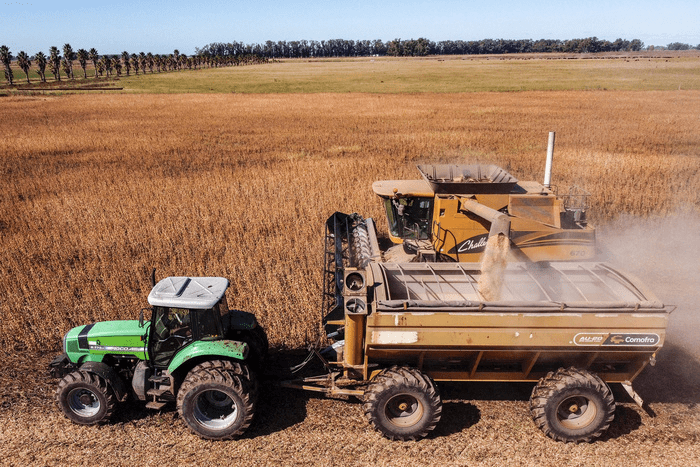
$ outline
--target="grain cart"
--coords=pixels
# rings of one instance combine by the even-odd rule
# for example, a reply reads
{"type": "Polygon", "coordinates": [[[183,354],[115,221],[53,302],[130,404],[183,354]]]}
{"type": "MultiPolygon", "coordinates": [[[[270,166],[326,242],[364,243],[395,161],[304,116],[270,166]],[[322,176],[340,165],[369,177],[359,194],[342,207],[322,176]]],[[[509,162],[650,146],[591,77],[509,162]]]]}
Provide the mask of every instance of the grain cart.
{"type": "Polygon", "coordinates": [[[494,165],[437,165],[417,165],[423,180],[391,180],[373,182],[373,191],[381,198],[386,210],[389,227],[389,237],[396,245],[385,252],[387,259],[393,261],[442,261],[479,262],[489,237],[501,233],[509,239],[514,259],[520,261],[554,261],[591,260],[595,254],[595,228],[586,221],[587,193],[574,187],[566,196],[559,196],[549,182],[520,181],[501,168],[494,165]]]}
{"type": "Polygon", "coordinates": [[[153,287],[148,297],[151,315],[150,321],[144,322],[143,309],[139,320],[109,321],[74,327],[63,338],[63,354],[56,357],[50,365],[51,375],[61,378],[56,393],[57,402],[67,417],[75,423],[89,425],[107,421],[113,413],[116,404],[130,398],[145,401],[148,408],[159,409],[169,402],[176,402],[180,415],[191,430],[206,439],[226,439],[242,434],[251,422],[255,410],[257,382],[247,362],[258,363],[267,351],[267,337],[253,314],[228,309],[225,292],[229,284],[228,280],[220,277],[167,277],[156,284],[152,276],[153,287]]]}
{"type": "Polygon", "coordinates": [[[620,383],[640,406],[642,402],[631,384],[648,363],[654,364],[656,354],[663,344],[670,307],[663,305],[633,277],[601,262],[566,262],[550,263],[510,262],[504,269],[499,300],[487,301],[480,295],[478,282],[482,273],[479,263],[418,262],[408,263],[382,262],[371,223],[360,216],[337,213],[327,220],[324,283],[323,326],[333,345],[318,353],[328,373],[285,382],[286,386],[336,395],[356,396],[364,400],[364,411],[371,424],[389,439],[413,440],[426,436],[440,420],[442,408],[436,381],[536,382],[529,402],[533,422],[550,438],[567,442],[593,441],[607,429],[614,416],[615,404],[609,384],[620,383]]]}

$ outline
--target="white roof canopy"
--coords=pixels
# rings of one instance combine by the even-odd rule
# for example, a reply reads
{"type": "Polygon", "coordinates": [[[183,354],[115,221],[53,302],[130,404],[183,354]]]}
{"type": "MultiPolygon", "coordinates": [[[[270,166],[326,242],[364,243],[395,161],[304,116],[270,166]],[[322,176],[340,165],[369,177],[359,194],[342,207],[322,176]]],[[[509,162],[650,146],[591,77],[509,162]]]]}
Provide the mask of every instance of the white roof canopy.
{"type": "Polygon", "coordinates": [[[153,306],[158,306],[197,309],[208,309],[213,307],[221,298],[224,294],[229,284],[229,280],[219,277],[168,277],[159,281],[153,288],[148,297],[148,302],[153,306]]]}

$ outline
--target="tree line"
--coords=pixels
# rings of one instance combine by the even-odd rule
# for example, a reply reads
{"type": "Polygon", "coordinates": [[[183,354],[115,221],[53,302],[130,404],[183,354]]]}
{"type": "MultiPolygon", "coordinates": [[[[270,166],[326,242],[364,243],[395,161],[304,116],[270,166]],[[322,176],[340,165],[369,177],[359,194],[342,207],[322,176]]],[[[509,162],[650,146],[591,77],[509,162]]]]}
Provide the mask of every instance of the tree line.
{"type": "Polygon", "coordinates": [[[54,46],[50,47],[48,56],[41,51],[31,57],[24,51],[20,51],[14,58],[6,45],[0,46],[0,61],[3,65],[5,78],[10,86],[15,83],[11,63],[16,58],[17,65],[25,74],[27,82],[30,83],[29,74],[33,62],[41,82],[46,82],[47,67],[55,81],[61,81],[61,73],[68,79],[75,79],[74,66],[76,59],[82,71],[83,78],[88,79],[88,64],[93,64],[94,78],[126,75],[130,76],[133,71],[134,75],[158,72],[178,71],[185,69],[195,69],[206,67],[233,66],[267,62],[266,58],[252,54],[228,55],[215,55],[204,53],[188,56],[175,49],[172,54],[132,53],[125,51],[117,55],[100,55],[95,48],[74,50],[70,44],[64,44],[62,50],[54,46]]]}
{"type": "MultiPolygon", "coordinates": [[[[87,64],[92,63],[95,78],[135,74],[174,71],[207,67],[231,66],[262,63],[270,59],[381,56],[473,55],[488,54],[545,53],[585,53],[639,51],[644,48],[644,43],[638,39],[627,40],[619,38],[614,41],[601,40],[595,37],[580,39],[561,40],[543,39],[536,40],[528,39],[511,40],[501,39],[483,39],[478,41],[448,40],[436,42],[423,38],[406,40],[396,39],[386,42],[379,40],[347,40],[343,39],[284,41],[246,44],[242,42],[215,42],[196,49],[194,55],[181,54],[176,48],[172,54],[132,53],[125,51],[118,55],[100,55],[95,48],[74,50],[70,44],[65,44],[61,50],[54,46],[50,48],[48,56],[40,51],[31,57],[23,50],[16,55],[17,65],[24,73],[29,83],[29,71],[33,62],[41,82],[46,82],[46,68],[56,81],[61,81],[61,71],[67,79],[74,79],[73,64],[77,60],[83,73],[83,78],[87,78],[87,64]]],[[[14,59],[8,47],[3,44],[0,48],[0,59],[4,68],[5,79],[12,86],[14,79],[11,64],[14,59]]],[[[695,47],[684,43],[674,42],[663,48],[670,50],[700,49],[700,43],[695,47]]]]}
{"type": "Polygon", "coordinates": [[[336,57],[384,56],[467,55],[490,54],[537,53],[561,52],[568,53],[582,53],[639,51],[644,48],[644,43],[638,39],[627,40],[620,38],[613,41],[601,40],[595,37],[581,39],[559,40],[541,39],[537,40],[527,39],[512,40],[500,39],[485,39],[477,41],[449,40],[436,42],[423,38],[406,40],[396,39],[386,42],[379,40],[356,40],[334,39],[319,41],[311,40],[283,41],[246,44],[241,42],[215,42],[196,49],[196,53],[206,53],[224,56],[246,54],[253,54],[272,59],[287,58],[336,57]]]}

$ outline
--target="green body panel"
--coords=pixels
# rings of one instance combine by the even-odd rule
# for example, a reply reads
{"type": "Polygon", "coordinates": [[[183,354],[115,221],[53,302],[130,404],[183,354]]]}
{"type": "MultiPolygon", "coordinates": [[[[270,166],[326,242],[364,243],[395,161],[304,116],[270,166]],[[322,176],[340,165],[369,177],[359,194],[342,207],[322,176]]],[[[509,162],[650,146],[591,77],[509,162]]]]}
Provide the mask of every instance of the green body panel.
{"type": "Polygon", "coordinates": [[[102,361],[105,355],[111,354],[118,355],[132,355],[142,360],[146,359],[146,345],[147,325],[141,327],[138,320],[113,321],[99,322],[92,325],[79,326],[72,329],[66,334],[65,350],[72,362],[79,363],[86,361],[102,361]]]}
{"type": "Polygon", "coordinates": [[[248,351],[248,347],[246,343],[232,340],[218,340],[216,341],[198,341],[191,344],[184,348],[173,358],[168,367],[168,371],[172,373],[185,362],[193,358],[206,356],[230,358],[239,360],[243,360],[247,357],[248,351]]]}

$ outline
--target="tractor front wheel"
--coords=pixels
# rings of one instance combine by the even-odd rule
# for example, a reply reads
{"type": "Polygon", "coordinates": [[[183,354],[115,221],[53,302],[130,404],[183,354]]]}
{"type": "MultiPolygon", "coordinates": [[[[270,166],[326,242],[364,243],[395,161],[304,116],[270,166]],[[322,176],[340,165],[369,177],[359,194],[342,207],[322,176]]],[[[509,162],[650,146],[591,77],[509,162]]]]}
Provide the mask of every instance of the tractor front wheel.
{"type": "Polygon", "coordinates": [[[109,420],[114,411],[116,404],[116,399],[104,379],[97,375],[85,371],[77,370],[68,374],[59,382],[56,394],[57,403],[67,417],[75,423],[86,425],[91,425],[109,420]]]}
{"type": "Polygon", "coordinates": [[[372,380],[364,394],[364,411],[370,423],[386,437],[393,440],[416,440],[424,437],[434,429],[441,417],[442,406],[440,396],[434,383],[428,376],[413,368],[395,366],[384,370],[372,380]]]}
{"type": "Polygon", "coordinates": [[[248,382],[240,376],[229,371],[212,368],[203,368],[196,371],[191,371],[186,378],[178,392],[177,399],[177,404],[180,415],[191,430],[203,438],[216,440],[223,439],[229,439],[243,434],[250,424],[254,413],[254,401],[250,394],[248,382]]]}

